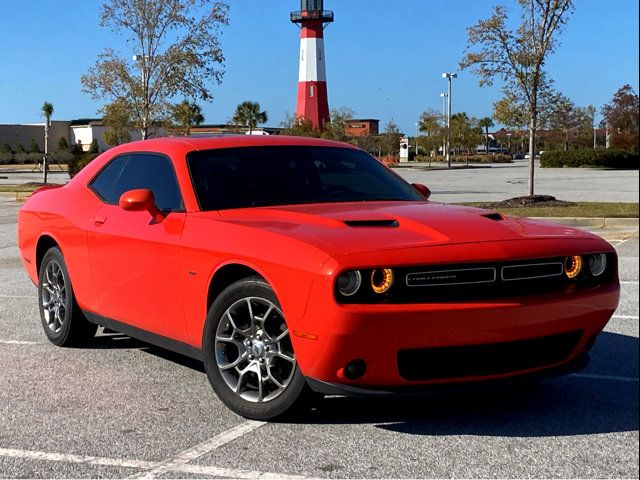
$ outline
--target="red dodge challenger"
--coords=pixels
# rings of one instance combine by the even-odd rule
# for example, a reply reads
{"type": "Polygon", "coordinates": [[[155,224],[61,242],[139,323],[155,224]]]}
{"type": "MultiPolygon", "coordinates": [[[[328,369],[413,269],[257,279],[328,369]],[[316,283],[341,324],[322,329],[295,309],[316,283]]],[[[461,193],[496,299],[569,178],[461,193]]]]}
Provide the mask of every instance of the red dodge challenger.
{"type": "Polygon", "coordinates": [[[168,138],[129,143],[104,152],[62,188],[48,188],[33,194],[19,211],[18,236],[22,262],[37,288],[42,325],[49,340],[59,346],[83,345],[102,326],[203,361],[213,389],[228,407],[247,418],[270,419],[283,414],[311,394],[371,394],[394,393],[519,377],[566,373],[585,367],[591,345],[618,306],[619,288],[616,253],[609,243],[594,235],[561,225],[500,215],[493,211],[428,202],[429,190],[421,185],[410,185],[363,151],[346,144],[309,138],[240,136],[215,138],[168,138]]]}

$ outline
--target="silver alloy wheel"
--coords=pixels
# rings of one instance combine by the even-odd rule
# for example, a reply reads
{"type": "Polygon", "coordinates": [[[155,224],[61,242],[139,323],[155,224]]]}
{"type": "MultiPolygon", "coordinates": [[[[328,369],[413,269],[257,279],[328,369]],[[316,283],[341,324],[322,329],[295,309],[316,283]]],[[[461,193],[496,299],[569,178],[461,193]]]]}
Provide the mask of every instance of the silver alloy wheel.
{"type": "Polygon", "coordinates": [[[57,260],[52,259],[46,266],[42,286],[42,295],[41,299],[45,320],[48,327],[55,334],[59,333],[63,326],[66,314],[67,302],[67,297],[66,278],[61,266],[57,260]]]}
{"type": "Polygon", "coordinates": [[[215,348],[216,363],[222,377],[229,388],[237,395],[247,401],[257,403],[267,402],[276,398],[284,392],[290,383],[296,368],[296,362],[288,330],[282,311],[272,301],[259,297],[246,297],[235,302],[226,310],[216,329],[215,348]]]}

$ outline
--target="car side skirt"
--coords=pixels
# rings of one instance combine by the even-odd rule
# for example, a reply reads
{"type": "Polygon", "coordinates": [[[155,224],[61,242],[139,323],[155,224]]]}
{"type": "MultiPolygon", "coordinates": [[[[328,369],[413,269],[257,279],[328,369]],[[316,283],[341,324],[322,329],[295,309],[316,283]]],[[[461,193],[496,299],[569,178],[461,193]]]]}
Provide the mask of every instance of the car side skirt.
{"type": "Polygon", "coordinates": [[[85,310],[83,312],[88,321],[95,324],[129,336],[136,339],[153,345],[194,359],[199,361],[203,361],[203,357],[202,350],[185,343],[132,326],[85,310]]]}

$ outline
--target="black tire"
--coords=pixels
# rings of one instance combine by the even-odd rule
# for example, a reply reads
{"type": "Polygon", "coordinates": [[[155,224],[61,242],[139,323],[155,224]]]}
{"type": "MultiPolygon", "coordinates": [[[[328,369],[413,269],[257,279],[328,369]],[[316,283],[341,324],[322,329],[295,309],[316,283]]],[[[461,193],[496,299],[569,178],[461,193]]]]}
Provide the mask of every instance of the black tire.
{"type": "MultiPolygon", "coordinates": [[[[265,376],[267,372],[271,377],[278,352],[295,357],[288,335],[275,345],[274,338],[264,331],[259,325],[266,325],[265,321],[275,323],[280,322],[285,325],[282,335],[287,331],[280,305],[273,290],[265,280],[256,276],[240,280],[227,287],[216,299],[209,310],[203,333],[203,356],[205,369],[209,380],[215,392],[227,407],[245,417],[257,420],[272,420],[294,412],[299,407],[305,404],[311,392],[296,362],[291,362],[293,366],[291,371],[287,372],[287,360],[279,363],[281,376],[289,379],[284,388],[277,387],[275,383],[265,376]],[[247,336],[237,334],[241,330],[227,320],[227,311],[231,312],[233,308],[242,309],[245,302],[249,303],[251,309],[246,317],[255,319],[245,331],[247,336]],[[247,371],[246,375],[253,380],[246,380],[246,391],[235,393],[230,384],[234,383],[236,374],[239,378],[236,388],[240,387],[244,379],[241,370],[247,371]],[[236,362],[242,361],[238,366],[225,371],[224,376],[219,363],[230,365],[235,362],[227,357],[237,355],[236,362]],[[261,322],[256,313],[261,308],[269,310],[269,304],[274,307],[270,316],[264,311],[261,322]],[[256,344],[246,345],[264,339],[266,352],[260,353],[260,345],[255,351],[256,344]],[[269,388],[275,388],[276,398],[269,398],[273,391],[260,400],[262,393],[267,392],[269,388]],[[216,336],[219,331],[219,337],[230,337],[227,341],[216,340],[216,336]],[[250,371],[250,364],[259,369],[261,373],[250,371]],[[258,397],[251,400],[240,395],[258,397]],[[230,329],[233,333],[221,333],[226,329],[230,329]],[[237,343],[230,340],[237,335],[237,343]],[[259,394],[257,384],[260,384],[259,394]]],[[[239,323],[243,321],[238,314],[234,322],[239,323]]]]}
{"type": "Polygon", "coordinates": [[[78,305],[74,295],[70,277],[60,248],[52,247],[45,253],[39,270],[38,293],[38,299],[40,315],[43,328],[48,339],[57,346],[66,347],[82,346],[88,344],[95,335],[98,326],[88,322],[78,305]]]}

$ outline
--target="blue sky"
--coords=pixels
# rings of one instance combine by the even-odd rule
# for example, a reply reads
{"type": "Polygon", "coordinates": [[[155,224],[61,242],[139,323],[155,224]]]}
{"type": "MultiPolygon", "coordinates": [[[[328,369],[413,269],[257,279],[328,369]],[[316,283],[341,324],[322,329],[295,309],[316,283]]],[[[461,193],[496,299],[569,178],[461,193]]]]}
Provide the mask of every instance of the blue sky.
{"type": "MultiPolygon", "coordinates": [[[[336,21],[324,32],[330,108],[350,107],[362,118],[379,118],[384,126],[392,117],[407,134],[413,134],[419,113],[428,108],[441,109],[440,93],[447,87],[440,74],[445,71],[456,71],[466,45],[466,28],[489,15],[495,1],[473,0],[407,0],[403,2],[385,2],[381,0],[325,0],[325,8],[334,10],[336,21]]],[[[80,77],[94,62],[99,53],[107,46],[130,55],[123,40],[97,24],[101,2],[94,0],[3,0],[0,21],[0,123],[27,123],[41,121],[39,111],[44,99],[55,105],[54,119],[93,117],[102,103],[94,101],[81,91],[80,77]]],[[[244,100],[259,101],[269,114],[269,125],[276,126],[283,120],[285,111],[294,112],[296,99],[299,35],[297,27],[288,21],[289,12],[298,8],[298,0],[230,0],[231,25],[225,29],[222,38],[226,73],[222,85],[213,88],[215,100],[211,103],[202,103],[206,123],[224,123],[230,118],[237,104],[244,100]]],[[[620,86],[628,82],[638,91],[638,0],[576,0],[577,8],[561,37],[561,46],[548,62],[548,69],[558,89],[579,105],[595,104],[600,109],[620,86]]],[[[465,111],[477,117],[491,115],[492,103],[501,97],[500,87],[480,88],[476,77],[465,70],[454,82],[453,111],[465,111]]],[[[512,9],[516,13],[515,0],[504,0],[512,9]]]]}

